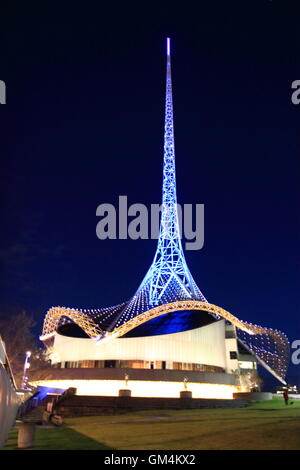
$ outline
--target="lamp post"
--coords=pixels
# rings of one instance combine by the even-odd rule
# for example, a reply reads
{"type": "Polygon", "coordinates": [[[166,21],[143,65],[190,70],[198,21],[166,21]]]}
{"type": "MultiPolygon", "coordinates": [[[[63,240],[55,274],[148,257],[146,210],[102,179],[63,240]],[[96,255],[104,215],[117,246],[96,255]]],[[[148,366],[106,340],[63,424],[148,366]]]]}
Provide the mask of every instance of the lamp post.
{"type": "Polygon", "coordinates": [[[30,367],[30,363],[28,361],[31,355],[31,352],[29,351],[27,351],[25,357],[23,372],[22,382],[21,387],[22,389],[26,389],[25,388],[27,384],[27,381],[28,377],[26,376],[26,372],[29,367],[30,367]]]}

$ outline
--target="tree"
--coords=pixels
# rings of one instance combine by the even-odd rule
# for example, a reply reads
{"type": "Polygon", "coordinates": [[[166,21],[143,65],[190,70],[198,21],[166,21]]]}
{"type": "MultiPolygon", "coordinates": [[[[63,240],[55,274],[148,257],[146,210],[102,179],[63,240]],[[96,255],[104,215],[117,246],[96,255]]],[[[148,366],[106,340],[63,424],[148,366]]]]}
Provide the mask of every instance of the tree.
{"type": "Polygon", "coordinates": [[[5,344],[6,351],[17,386],[20,387],[22,381],[25,357],[27,351],[31,351],[30,364],[30,370],[36,369],[47,365],[47,361],[42,348],[38,346],[36,339],[32,330],[36,324],[32,316],[23,311],[20,313],[15,315],[5,316],[1,315],[0,320],[0,334],[5,344]]]}

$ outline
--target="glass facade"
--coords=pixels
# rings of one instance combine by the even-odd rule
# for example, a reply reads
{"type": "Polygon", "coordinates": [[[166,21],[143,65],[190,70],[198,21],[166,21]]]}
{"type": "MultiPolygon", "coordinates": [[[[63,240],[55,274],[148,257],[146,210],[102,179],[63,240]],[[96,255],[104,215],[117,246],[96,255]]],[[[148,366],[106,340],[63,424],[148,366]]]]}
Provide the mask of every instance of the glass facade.
{"type": "Polygon", "coordinates": [[[160,369],[179,370],[183,370],[205,372],[226,372],[223,368],[216,366],[197,363],[193,363],[162,361],[127,360],[84,360],[80,361],[70,361],[58,363],[54,367],[61,368],[122,368],[145,369],[160,369]]]}

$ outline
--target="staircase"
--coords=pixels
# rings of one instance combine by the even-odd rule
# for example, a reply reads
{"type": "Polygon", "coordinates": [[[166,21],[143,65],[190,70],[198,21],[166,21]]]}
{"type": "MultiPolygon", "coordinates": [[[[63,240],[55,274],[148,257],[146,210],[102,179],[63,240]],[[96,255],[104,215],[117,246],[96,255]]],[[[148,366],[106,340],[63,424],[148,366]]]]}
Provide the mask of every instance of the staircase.
{"type": "Polygon", "coordinates": [[[17,419],[27,423],[32,423],[39,424],[45,422],[45,414],[48,404],[51,403],[51,410],[48,414],[48,418],[50,417],[52,412],[56,406],[62,402],[67,399],[75,393],[75,389],[55,389],[47,387],[38,387],[36,392],[20,406],[19,411],[18,409],[17,419]]]}

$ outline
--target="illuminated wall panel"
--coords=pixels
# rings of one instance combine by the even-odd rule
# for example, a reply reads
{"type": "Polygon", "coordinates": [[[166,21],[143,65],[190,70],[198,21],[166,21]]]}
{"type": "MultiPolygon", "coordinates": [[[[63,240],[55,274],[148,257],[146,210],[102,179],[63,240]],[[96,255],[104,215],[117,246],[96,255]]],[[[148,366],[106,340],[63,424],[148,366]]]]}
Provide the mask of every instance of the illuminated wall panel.
{"type": "MultiPolygon", "coordinates": [[[[48,387],[63,388],[75,387],[77,390],[76,395],[99,396],[118,396],[120,389],[130,388],[133,397],[168,397],[179,398],[180,392],[184,390],[184,384],[181,382],[129,381],[126,388],[125,381],[111,380],[45,380],[34,382],[34,385],[39,385],[48,387]]],[[[192,392],[194,398],[233,399],[233,392],[238,392],[239,388],[231,385],[215,384],[188,383],[188,390],[192,392]]]]}
{"type": "Polygon", "coordinates": [[[182,332],[157,336],[140,337],[136,338],[117,338],[106,343],[102,342],[98,343],[92,339],[86,338],[73,338],[55,334],[55,340],[51,357],[52,363],[83,360],[105,360],[114,359],[131,360],[135,359],[151,361],[168,361],[192,363],[199,363],[218,366],[224,368],[226,367],[225,340],[225,323],[222,319],[221,321],[196,329],[182,332]]]}

